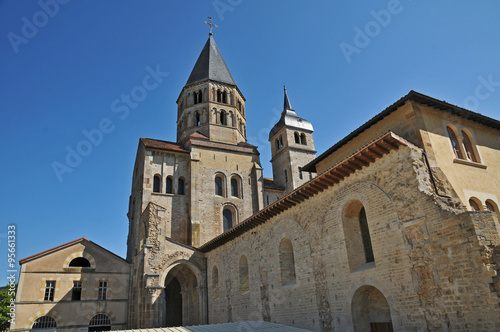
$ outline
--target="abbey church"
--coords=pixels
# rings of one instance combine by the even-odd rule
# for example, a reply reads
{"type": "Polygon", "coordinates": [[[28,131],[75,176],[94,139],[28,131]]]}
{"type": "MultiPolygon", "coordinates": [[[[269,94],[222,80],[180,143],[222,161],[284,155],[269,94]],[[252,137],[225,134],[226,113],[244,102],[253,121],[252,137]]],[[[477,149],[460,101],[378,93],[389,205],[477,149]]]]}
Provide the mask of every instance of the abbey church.
{"type": "Polygon", "coordinates": [[[237,323],[238,331],[253,331],[268,324],[285,327],[282,331],[500,331],[500,121],[412,91],[385,109],[318,156],[314,148],[313,125],[304,118],[308,110],[294,110],[285,87],[282,116],[269,133],[273,178],[264,178],[257,146],[247,143],[245,99],[210,34],[177,101],[177,133],[175,141],[139,138],[128,211],[129,231],[125,260],[84,237],[22,259],[16,306],[17,317],[11,331],[95,331],[237,323]]]}

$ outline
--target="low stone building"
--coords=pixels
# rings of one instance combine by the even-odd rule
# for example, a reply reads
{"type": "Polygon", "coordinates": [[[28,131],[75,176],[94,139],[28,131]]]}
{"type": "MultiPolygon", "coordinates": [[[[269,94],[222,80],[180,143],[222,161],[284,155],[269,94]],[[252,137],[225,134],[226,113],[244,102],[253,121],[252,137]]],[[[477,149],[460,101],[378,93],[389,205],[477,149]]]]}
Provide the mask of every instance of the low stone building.
{"type": "MultiPolygon", "coordinates": [[[[285,88],[283,114],[269,134],[272,154],[273,178],[264,178],[257,148],[246,141],[245,100],[210,35],[178,100],[177,142],[140,138],[134,169],[128,216],[129,228],[127,260],[130,264],[130,282],[127,306],[127,318],[119,319],[127,328],[143,328],[253,321],[263,321],[317,331],[500,331],[500,283],[498,279],[500,244],[499,203],[500,191],[500,122],[414,91],[410,92],[317,157],[313,139],[313,125],[293,110],[285,88]]],[[[28,279],[22,271],[18,309],[31,315],[36,308],[25,306],[22,293],[28,279]]],[[[32,327],[34,319],[25,318],[24,327],[32,327]]],[[[51,306],[39,297],[35,306],[51,306]]],[[[57,328],[68,326],[61,321],[57,328]]]]}
{"type": "Polygon", "coordinates": [[[16,301],[16,323],[11,326],[12,331],[42,330],[47,331],[100,331],[127,327],[128,315],[127,316],[129,287],[130,265],[123,259],[85,238],[81,238],[35,255],[31,256],[20,261],[21,269],[16,301]]]}

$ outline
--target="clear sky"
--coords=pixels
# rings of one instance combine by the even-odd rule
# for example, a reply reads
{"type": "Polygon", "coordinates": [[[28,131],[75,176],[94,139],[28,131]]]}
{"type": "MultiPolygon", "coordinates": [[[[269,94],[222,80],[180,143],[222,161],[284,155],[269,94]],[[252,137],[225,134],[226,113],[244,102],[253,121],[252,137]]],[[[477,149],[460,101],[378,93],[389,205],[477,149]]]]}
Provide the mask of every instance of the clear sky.
{"type": "Polygon", "coordinates": [[[248,143],[258,145],[266,176],[272,177],[268,133],[283,108],[283,83],[286,83],[291,103],[298,114],[313,123],[316,150],[319,154],[410,91],[414,90],[495,118],[500,118],[500,2],[452,0],[438,1],[354,1],[246,0],[134,1],[118,0],[100,1],[50,0],[30,1],[0,0],[0,95],[2,118],[0,122],[2,149],[0,166],[1,180],[0,270],[7,271],[7,225],[17,224],[17,258],[23,258],[84,236],[121,256],[125,257],[128,226],[127,213],[133,167],[139,137],[145,137],[172,141],[176,139],[176,100],[208,37],[208,26],[202,23],[210,15],[219,27],[214,30],[214,38],[236,82],[246,99],[248,143]],[[155,81],[149,81],[145,91],[144,78],[154,72],[155,81]],[[123,96],[135,94],[136,99],[126,104],[123,96]]]}

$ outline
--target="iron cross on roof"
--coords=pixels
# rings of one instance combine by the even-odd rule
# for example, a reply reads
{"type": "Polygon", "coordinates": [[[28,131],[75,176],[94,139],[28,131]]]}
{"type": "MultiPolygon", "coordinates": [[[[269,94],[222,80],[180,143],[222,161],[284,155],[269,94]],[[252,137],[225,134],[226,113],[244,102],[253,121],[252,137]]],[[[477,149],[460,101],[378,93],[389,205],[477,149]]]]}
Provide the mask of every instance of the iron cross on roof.
{"type": "Polygon", "coordinates": [[[209,25],[210,27],[210,33],[208,34],[212,35],[212,30],[214,27],[218,27],[214,22],[213,24],[212,17],[207,17],[209,18],[209,22],[205,21],[204,22],[204,23],[209,25]]]}

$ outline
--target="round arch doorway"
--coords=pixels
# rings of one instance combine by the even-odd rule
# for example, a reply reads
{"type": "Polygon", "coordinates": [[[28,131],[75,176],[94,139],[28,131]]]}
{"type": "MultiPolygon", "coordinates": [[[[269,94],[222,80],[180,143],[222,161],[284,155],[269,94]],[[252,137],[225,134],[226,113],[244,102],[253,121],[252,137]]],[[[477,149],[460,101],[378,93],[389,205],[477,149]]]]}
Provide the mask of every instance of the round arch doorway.
{"type": "Polygon", "coordinates": [[[372,286],[362,286],[354,293],[351,306],[355,332],[393,332],[392,320],[389,305],[384,295],[376,288],[372,286]]]}
{"type": "Polygon", "coordinates": [[[200,317],[200,287],[196,276],[192,269],[186,264],[181,263],[172,268],[168,273],[165,280],[164,299],[164,311],[165,315],[164,324],[165,327],[170,327],[194,325],[198,325],[202,323],[200,317]]]}

